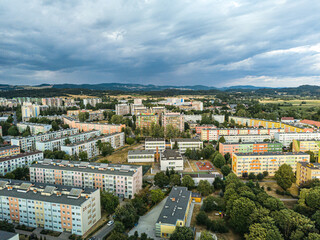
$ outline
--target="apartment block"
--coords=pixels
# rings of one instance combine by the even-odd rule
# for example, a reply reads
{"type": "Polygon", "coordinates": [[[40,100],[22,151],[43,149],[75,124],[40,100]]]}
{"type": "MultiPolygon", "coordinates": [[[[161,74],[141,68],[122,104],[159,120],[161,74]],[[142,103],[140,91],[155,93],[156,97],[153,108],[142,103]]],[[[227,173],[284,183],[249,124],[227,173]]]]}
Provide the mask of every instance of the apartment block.
{"type": "Polygon", "coordinates": [[[150,128],[152,124],[159,124],[159,119],[158,115],[157,115],[153,113],[142,113],[137,115],[136,116],[136,127],[141,129],[145,128],[149,129],[150,128]]]}
{"type": "Polygon", "coordinates": [[[39,183],[26,182],[22,181],[2,179],[0,182],[0,220],[36,228],[39,227],[49,230],[61,232],[65,231],[78,235],[84,235],[90,228],[96,224],[101,217],[100,194],[100,190],[89,188],[81,188],[39,183]]]}
{"type": "Polygon", "coordinates": [[[284,129],[278,128],[269,128],[265,129],[261,128],[211,128],[209,129],[201,129],[201,140],[204,141],[211,141],[215,140],[217,141],[221,136],[244,135],[269,135],[273,137],[275,133],[282,132],[284,132],[284,129]]]}
{"type": "Polygon", "coordinates": [[[30,180],[36,182],[42,183],[59,184],[68,186],[72,186],[80,188],[92,188],[99,189],[114,193],[117,196],[127,198],[131,198],[142,189],[142,166],[134,165],[125,165],[109,164],[90,162],[69,161],[45,159],[30,166],[30,180]]]}
{"type": "Polygon", "coordinates": [[[63,106],[63,99],[61,98],[42,98],[41,101],[42,101],[42,105],[46,105],[50,107],[54,107],[59,108],[63,106]]]}
{"type": "Polygon", "coordinates": [[[114,149],[118,148],[123,146],[125,142],[125,137],[123,132],[119,132],[121,133],[115,133],[113,134],[100,136],[86,140],[81,142],[77,142],[72,144],[66,145],[61,146],[61,150],[66,152],[67,154],[71,155],[75,155],[79,156],[79,153],[83,151],[87,152],[88,156],[89,159],[98,155],[99,155],[99,150],[97,144],[99,140],[103,143],[105,142],[109,142],[114,149]]]}
{"type": "Polygon", "coordinates": [[[159,151],[164,151],[166,147],[166,143],[164,138],[146,138],[145,141],[145,150],[153,150],[154,152],[159,151]]]}
{"type": "Polygon", "coordinates": [[[75,128],[69,128],[71,129],[66,129],[62,130],[49,132],[33,136],[25,137],[20,137],[12,139],[11,140],[11,145],[16,145],[20,146],[20,149],[28,152],[36,149],[36,141],[47,141],[51,139],[55,139],[76,134],[80,131],[79,130],[75,128]]]}
{"type": "Polygon", "coordinates": [[[184,121],[186,122],[190,121],[195,122],[199,121],[199,123],[202,119],[202,115],[184,115],[184,121]]]}
{"type": "Polygon", "coordinates": [[[102,103],[102,99],[100,98],[87,98],[83,99],[83,102],[84,106],[87,106],[88,104],[94,107],[95,107],[97,103],[102,103]]]}
{"type": "Polygon", "coordinates": [[[181,138],[177,139],[171,139],[170,141],[171,149],[173,149],[175,144],[177,143],[178,148],[181,154],[183,154],[185,153],[187,149],[194,150],[201,150],[203,147],[203,142],[197,139],[185,138],[181,138]]]}
{"type": "Polygon", "coordinates": [[[320,132],[301,132],[297,133],[278,133],[274,136],[276,141],[281,142],[284,146],[289,147],[293,140],[305,141],[306,140],[320,140],[320,132]]]}
{"type": "Polygon", "coordinates": [[[36,135],[40,133],[44,133],[49,132],[52,127],[52,125],[50,124],[45,124],[33,123],[25,122],[21,122],[17,124],[17,127],[20,133],[21,133],[27,129],[28,126],[32,135],[36,135]]]}
{"type": "Polygon", "coordinates": [[[153,163],[155,159],[155,152],[152,150],[132,150],[128,151],[128,159],[127,157],[128,163],[141,162],[149,162],[153,163]]]}
{"type": "Polygon", "coordinates": [[[76,110],[68,110],[67,112],[67,116],[73,118],[79,119],[79,114],[82,113],[88,113],[89,115],[87,121],[99,121],[104,119],[104,117],[103,110],[98,110],[94,111],[90,109],[89,110],[85,109],[80,110],[80,109],[76,110]]]}
{"type": "Polygon", "coordinates": [[[320,163],[313,163],[303,162],[299,162],[297,163],[296,178],[296,184],[299,185],[300,185],[308,181],[314,180],[315,179],[319,179],[320,181],[320,163]]]}
{"type": "Polygon", "coordinates": [[[313,152],[315,157],[318,159],[319,159],[320,145],[320,139],[319,141],[313,140],[300,140],[302,141],[297,140],[293,140],[292,149],[293,152],[304,152],[309,151],[313,152]]]}
{"type": "Polygon", "coordinates": [[[221,115],[213,114],[212,116],[214,120],[220,123],[223,123],[225,120],[225,115],[221,115]]]}
{"type": "Polygon", "coordinates": [[[27,118],[38,117],[40,114],[40,106],[36,104],[29,103],[25,103],[21,106],[22,120],[23,120],[27,118]]]}
{"type": "Polygon", "coordinates": [[[231,156],[233,153],[253,153],[274,152],[282,152],[282,147],[284,146],[280,143],[276,142],[253,142],[249,143],[219,143],[219,152],[223,155],[227,154],[228,152],[231,156]]]}
{"type": "Polygon", "coordinates": [[[296,170],[297,162],[310,162],[310,155],[306,153],[300,152],[295,153],[293,152],[266,152],[262,153],[233,153],[232,158],[232,169],[234,173],[238,176],[242,176],[243,172],[248,174],[252,173],[257,174],[266,171],[268,172],[269,176],[273,176],[280,166],[284,164],[290,165],[295,172],[296,170]]]}
{"type": "Polygon", "coordinates": [[[76,128],[80,131],[85,131],[98,130],[102,133],[100,134],[111,134],[119,132],[121,132],[122,128],[126,128],[125,124],[112,124],[98,123],[80,122],[72,118],[66,117],[63,118],[64,124],[68,124],[70,128],[76,128]]]}
{"type": "Polygon", "coordinates": [[[160,170],[162,171],[166,171],[167,169],[171,170],[172,169],[176,171],[183,171],[184,167],[184,162],[183,158],[181,154],[178,150],[172,149],[166,149],[160,156],[160,170]]]}
{"type": "Polygon", "coordinates": [[[235,135],[223,136],[225,140],[226,143],[237,143],[242,142],[240,143],[255,142],[261,142],[269,140],[267,141],[271,141],[274,139],[270,136],[272,135],[262,135],[259,134],[255,135],[235,135]]]}
{"type": "Polygon", "coordinates": [[[0,176],[3,176],[10,172],[11,172],[18,168],[21,168],[30,166],[33,162],[41,160],[44,158],[43,153],[44,152],[36,151],[34,152],[30,152],[18,154],[13,156],[5,157],[0,159],[0,176]]]}
{"type": "Polygon", "coordinates": [[[208,130],[212,129],[216,129],[217,127],[215,125],[211,124],[207,124],[205,125],[198,126],[194,129],[196,129],[196,133],[199,134],[201,134],[201,131],[204,129],[208,130]]]}
{"type": "Polygon", "coordinates": [[[115,107],[116,115],[125,115],[130,114],[130,106],[127,104],[116,104],[115,107]]]}
{"type": "Polygon", "coordinates": [[[184,130],[184,115],[179,113],[165,113],[167,114],[163,114],[162,119],[162,127],[163,125],[165,132],[168,125],[172,125],[175,128],[179,129],[179,131],[183,132],[184,130]]]}
{"type": "Polygon", "coordinates": [[[170,237],[177,227],[182,227],[186,225],[186,223],[191,203],[191,192],[185,187],[173,187],[160,214],[155,226],[156,236],[160,238],[170,238],[170,237]]]}
{"type": "Polygon", "coordinates": [[[163,114],[167,113],[166,112],[166,108],[163,106],[158,106],[154,107],[151,107],[151,113],[157,114],[160,118],[163,114]]]}
{"type": "Polygon", "coordinates": [[[6,157],[18,154],[20,154],[20,147],[16,145],[10,145],[12,146],[8,146],[0,147],[0,158],[6,157]]]}
{"type": "Polygon", "coordinates": [[[299,124],[292,124],[281,122],[267,120],[261,119],[246,118],[244,117],[230,116],[229,118],[229,122],[233,121],[237,124],[246,126],[251,127],[255,127],[274,128],[283,128],[285,132],[313,132],[313,128],[304,127],[303,125],[299,124]]]}
{"type": "Polygon", "coordinates": [[[318,128],[320,128],[320,122],[318,121],[311,120],[305,119],[303,120],[301,120],[300,123],[306,125],[318,128]]]}

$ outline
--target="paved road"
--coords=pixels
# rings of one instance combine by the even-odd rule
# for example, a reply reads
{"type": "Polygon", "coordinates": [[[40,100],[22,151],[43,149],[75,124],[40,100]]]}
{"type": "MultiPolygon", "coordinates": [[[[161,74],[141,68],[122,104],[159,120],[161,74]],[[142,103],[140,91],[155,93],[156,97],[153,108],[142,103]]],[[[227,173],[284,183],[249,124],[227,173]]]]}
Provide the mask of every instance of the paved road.
{"type": "Polygon", "coordinates": [[[96,238],[96,240],[101,240],[108,234],[113,230],[114,226],[114,224],[110,226],[106,225],[103,227],[97,232],[92,236],[96,238]]]}
{"type": "Polygon", "coordinates": [[[193,213],[194,206],[195,204],[200,205],[202,205],[202,200],[200,203],[192,202],[191,203],[189,210],[188,216],[186,222],[186,226],[189,227],[190,227],[193,213]]]}

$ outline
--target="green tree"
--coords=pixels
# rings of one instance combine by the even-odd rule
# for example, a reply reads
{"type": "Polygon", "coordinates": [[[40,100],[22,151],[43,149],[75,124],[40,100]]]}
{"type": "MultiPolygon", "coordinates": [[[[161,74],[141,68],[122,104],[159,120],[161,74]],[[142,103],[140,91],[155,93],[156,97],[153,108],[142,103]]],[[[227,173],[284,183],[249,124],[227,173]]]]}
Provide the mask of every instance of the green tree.
{"type": "Polygon", "coordinates": [[[310,162],[312,163],[316,162],[316,160],[314,152],[310,151],[306,151],[306,154],[307,152],[310,156],[310,162]]]}
{"type": "Polygon", "coordinates": [[[254,173],[250,173],[249,176],[250,181],[251,180],[255,180],[256,179],[256,175],[254,173]]]}
{"type": "Polygon", "coordinates": [[[137,221],[138,223],[139,217],[136,211],[136,210],[131,203],[129,203],[125,205],[121,207],[122,206],[118,206],[115,211],[115,218],[114,216],[115,221],[119,221],[123,223],[126,229],[132,228],[137,221]]]}
{"type": "Polygon", "coordinates": [[[195,186],[195,182],[194,181],[190,175],[185,175],[182,179],[182,186],[187,187],[189,190],[195,186]]]}
{"type": "Polygon", "coordinates": [[[206,180],[200,180],[199,184],[198,185],[197,189],[200,193],[203,196],[207,196],[212,193],[212,187],[208,181],[206,180]]]}
{"type": "Polygon", "coordinates": [[[100,148],[101,155],[105,157],[105,156],[110,155],[112,154],[114,150],[113,147],[112,147],[110,142],[103,142],[105,143],[101,143],[99,147],[100,147],[99,150],[100,148]]]}
{"type": "Polygon", "coordinates": [[[79,153],[79,157],[81,161],[88,161],[88,155],[86,151],[83,151],[79,153]]]}
{"type": "Polygon", "coordinates": [[[292,183],[296,182],[295,181],[294,173],[293,172],[291,166],[287,165],[288,164],[284,164],[279,167],[279,168],[275,173],[275,178],[277,182],[278,185],[285,190],[286,190],[291,187],[292,183]]]}
{"type": "Polygon", "coordinates": [[[217,198],[213,196],[207,196],[203,201],[202,209],[206,212],[210,212],[214,210],[215,210],[219,211],[224,210],[225,207],[224,202],[222,198],[217,198]]]}
{"type": "Polygon", "coordinates": [[[306,202],[307,206],[311,207],[311,208],[316,210],[320,210],[320,187],[316,187],[318,188],[310,189],[310,190],[306,195],[305,200],[305,204],[306,202]]]}
{"type": "Polygon", "coordinates": [[[111,193],[104,191],[102,191],[100,195],[101,203],[101,207],[109,214],[115,213],[114,212],[115,210],[119,204],[119,198],[115,196],[111,193]]]}
{"type": "Polygon", "coordinates": [[[175,231],[173,233],[170,237],[170,240],[194,240],[194,235],[192,229],[188,227],[176,227],[175,231]]]}
{"type": "Polygon", "coordinates": [[[66,140],[65,138],[64,144],[67,145],[71,144],[71,142],[69,138],[67,138],[66,140]]]}
{"type": "Polygon", "coordinates": [[[181,184],[180,175],[178,174],[172,174],[170,177],[170,185],[173,186],[180,186],[181,184]]]}
{"type": "Polygon", "coordinates": [[[162,191],[161,189],[157,189],[155,190],[151,190],[150,197],[153,204],[157,204],[158,203],[163,199],[165,195],[162,191]]]}
{"type": "Polygon", "coordinates": [[[215,157],[213,161],[214,166],[218,168],[220,168],[225,165],[226,162],[223,156],[219,153],[215,156],[215,157]]]}
{"type": "Polygon", "coordinates": [[[313,214],[311,218],[315,223],[316,226],[319,231],[320,229],[320,210],[317,211],[313,214]]]}
{"type": "Polygon", "coordinates": [[[168,176],[163,173],[164,172],[160,172],[156,174],[154,178],[154,181],[155,185],[160,186],[158,187],[162,188],[167,185],[168,185],[170,181],[168,176]]]}
{"type": "Polygon", "coordinates": [[[120,233],[113,231],[109,237],[108,236],[107,240],[127,240],[128,238],[125,234],[121,233],[120,233]]]}
{"type": "Polygon", "coordinates": [[[5,220],[4,221],[0,221],[0,230],[10,232],[15,232],[15,229],[13,224],[8,222],[5,220]]]}
{"type": "Polygon", "coordinates": [[[206,225],[209,219],[207,215],[204,211],[200,211],[197,215],[196,217],[196,221],[198,225],[206,225]]]}
{"type": "Polygon", "coordinates": [[[87,112],[80,112],[78,116],[80,122],[84,122],[89,119],[89,113],[87,112]]]}
{"type": "Polygon", "coordinates": [[[202,231],[200,236],[200,240],[214,240],[215,238],[214,239],[211,233],[206,231],[202,231]]]}
{"type": "Polygon", "coordinates": [[[14,136],[18,136],[19,134],[18,128],[14,125],[12,125],[8,130],[8,135],[14,136]]]}
{"type": "Polygon", "coordinates": [[[125,231],[125,227],[122,222],[116,221],[115,220],[113,232],[114,231],[118,233],[123,233],[125,231]]]}
{"type": "Polygon", "coordinates": [[[231,168],[227,165],[225,165],[221,167],[221,173],[225,176],[226,176],[231,172],[231,168]]]}
{"type": "Polygon", "coordinates": [[[257,178],[259,182],[260,181],[263,180],[264,176],[262,173],[258,173],[260,174],[257,174],[257,178]]]}
{"type": "Polygon", "coordinates": [[[135,140],[134,138],[127,137],[126,139],[126,143],[130,145],[134,144],[135,140]]]}
{"type": "Polygon", "coordinates": [[[165,134],[166,138],[169,138],[170,139],[179,137],[180,133],[180,130],[172,125],[170,124],[166,126],[165,134]]]}

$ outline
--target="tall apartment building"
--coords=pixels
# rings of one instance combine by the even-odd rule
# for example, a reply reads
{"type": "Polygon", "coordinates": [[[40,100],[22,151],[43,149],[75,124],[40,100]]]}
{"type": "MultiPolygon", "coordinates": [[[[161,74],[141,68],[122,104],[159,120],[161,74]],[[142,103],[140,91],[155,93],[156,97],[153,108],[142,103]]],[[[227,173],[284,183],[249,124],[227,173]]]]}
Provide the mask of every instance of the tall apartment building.
{"type": "Polygon", "coordinates": [[[14,155],[20,154],[20,147],[16,145],[10,145],[12,146],[8,146],[0,147],[0,158],[7,157],[14,155]]]}
{"type": "Polygon", "coordinates": [[[183,132],[184,130],[184,115],[179,113],[165,113],[167,114],[163,114],[162,119],[162,127],[163,125],[165,132],[168,125],[171,125],[176,128],[180,130],[179,131],[183,132]]]}
{"type": "Polygon", "coordinates": [[[224,154],[228,153],[232,156],[233,153],[253,153],[274,152],[282,152],[282,147],[284,146],[280,143],[276,142],[252,142],[250,143],[219,143],[219,151],[223,156],[224,154]]]}
{"type": "Polygon", "coordinates": [[[45,159],[30,166],[30,180],[41,183],[59,184],[68,186],[72,186],[80,188],[92,188],[99,189],[114,193],[117,196],[127,198],[134,198],[134,195],[142,189],[142,166],[134,165],[125,165],[109,164],[90,162],[69,161],[45,159]]]}
{"type": "Polygon", "coordinates": [[[59,138],[52,139],[41,141],[36,141],[36,149],[42,151],[49,150],[53,151],[54,149],[59,150],[61,150],[61,146],[64,146],[67,139],[68,140],[69,140],[72,145],[74,143],[86,141],[92,138],[94,138],[101,135],[99,130],[93,130],[91,131],[78,133],[73,135],[64,136],[59,138]]]}
{"type": "Polygon", "coordinates": [[[158,150],[160,152],[164,151],[166,147],[166,143],[164,138],[146,138],[145,141],[145,150],[151,150],[156,151],[158,150]]]}
{"type": "Polygon", "coordinates": [[[172,169],[176,171],[183,171],[184,167],[184,162],[183,158],[181,154],[178,150],[172,149],[167,149],[161,153],[160,156],[160,170],[162,171],[166,171],[167,169],[171,170],[172,169]]]}
{"type": "Polygon", "coordinates": [[[116,104],[115,107],[116,115],[125,115],[130,114],[130,107],[129,105],[124,103],[125,104],[116,104]]]}
{"type": "Polygon", "coordinates": [[[5,157],[0,159],[0,176],[3,176],[8,173],[13,171],[17,168],[27,167],[31,165],[34,161],[38,161],[43,159],[43,152],[37,151],[33,152],[23,153],[11,156],[5,157]]]}
{"type": "Polygon", "coordinates": [[[163,106],[158,106],[154,107],[151,107],[151,113],[157,114],[161,120],[161,118],[162,114],[166,113],[166,108],[163,106]]]}
{"type": "Polygon", "coordinates": [[[225,140],[226,143],[242,143],[259,142],[263,142],[267,140],[270,141],[271,141],[274,139],[270,136],[272,135],[258,134],[253,134],[251,135],[235,135],[223,136],[225,140]]]}
{"type": "Polygon", "coordinates": [[[41,227],[48,230],[62,232],[64,231],[79,235],[84,235],[90,228],[96,224],[101,217],[100,192],[98,189],[87,188],[83,189],[80,188],[48,184],[43,184],[13,180],[2,179],[0,182],[0,220],[36,228],[41,227]]]}
{"type": "Polygon", "coordinates": [[[203,142],[197,139],[185,138],[181,138],[177,139],[171,139],[170,142],[171,148],[172,150],[177,142],[177,144],[178,148],[181,154],[183,154],[185,153],[187,149],[194,150],[201,150],[203,147],[203,142]]]}
{"type": "Polygon", "coordinates": [[[296,178],[296,184],[299,185],[311,180],[318,179],[320,180],[320,163],[313,163],[303,162],[299,162],[297,163],[296,178]]]}
{"type": "Polygon", "coordinates": [[[66,129],[62,130],[49,132],[33,136],[25,137],[20,137],[11,139],[11,145],[16,145],[20,146],[20,149],[26,151],[32,151],[36,149],[36,141],[46,141],[52,139],[60,138],[64,136],[68,136],[76,134],[80,131],[79,130],[75,128],[69,128],[71,129],[66,129]]]}
{"type": "Polygon", "coordinates": [[[108,135],[104,135],[89,139],[82,142],[77,142],[72,144],[61,146],[61,150],[66,152],[67,154],[71,155],[75,155],[79,156],[79,153],[83,151],[87,152],[89,158],[95,157],[95,156],[99,155],[99,150],[97,145],[98,141],[105,142],[109,142],[114,149],[118,148],[123,146],[125,141],[125,137],[123,132],[119,132],[121,133],[116,133],[108,135]]]}
{"type": "Polygon", "coordinates": [[[151,127],[152,123],[155,124],[159,124],[159,119],[158,115],[151,113],[143,113],[136,115],[136,127],[140,128],[141,129],[145,128],[149,129],[151,127]]]}
{"type": "Polygon", "coordinates": [[[63,106],[63,99],[61,98],[42,98],[41,101],[42,101],[42,105],[46,105],[50,107],[54,107],[59,108],[63,106]]]}
{"type": "Polygon", "coordinates": [[[284,146],[289,147],[293,140],[305,141],[306,140],[320,140],[320,132],[301,132],[297,133],[278,133],[274,136],[276,141],[281,142],[284,146]]]}
{"type": "Polygon", "coordinates": [[[316,141],[317,140],[300,140],[302,141],[297,140],[293,140],[292,149],[293,152],[304,152],[309,151],[313,152],[315,157],[318,159],[319,159],[320,145],[320,140],[316,141]]]}
{"type": "Polygon", "coordinates": [[[150,110],[146,107],[142,105],[131,104],[130,106],[131,108],[131,114],[133,115],[137,115],[143,113],[148,113],[149,111],[150,110]]]}
{"type": "Polygon", "coordinates": [[[292,125],[287,123],[260,119],[247,118],[243,117],[231,116],[229,118],[229,122],[233,121],[237,124],[246,126],[251,127],[255,127],[274,128],[283,128],[285,132],[313,132],[313,128],[307,128],[301,125],[292,125]]]}
{"type": "Polygon", "coordinates": [[[29,127],[32,135],[36,135],[36,134],[49,132],[52,127],[52,125],[50,124],[45,124],[33,123],[25,122],[21,122],[17,124],[17,127],[20,133],[21,133],[27,129],[29,127]]]}
{"type": "Polygon", "coordinates": [[[67,116],[73,118],[79,119],[79,114],[82,113],[88,113],[89,115],[89,119],[88,117],[87,121],[99,121],[104,119],[104,117],[103,110],[98,110],[94,111],[90,109],[89,110],[85,109],[80,110],[80,109],[76,110],[68,110],[67,112],[67,116]]]}
{"type": "Polygon", "coordinates": [[[21,106],[22,120],[34,117],[38,117],[40,114],[40,106],[36,104],[28,103],[26,103],[21,106]]]}
{"type": "Polygon", "coordinates": [[[126,128],[125,124],[114,124],[96,123],[80,122],[72,118],[66,117],[63,118],[64,124],[68,124],[70,128],[76,128],[80,130],[78,131],[85,131],[98,130],[102,133],[100,134],[111,134],[119,132],[121,132],[122,128],[126,128]]]}
{"type": "Polygon", "coordinates": [[[262,153],[233,153],[232,158],[232,169],[234,173],[238,176],[242,176],[243,172],[248,174],[252,173],[257,174],[266,171],[268,172],[269,176],[273,176],[280,166],[284,164],[290,165],[295,172],[296,170],[297,162],[310,162],[310,155],[306,153],[300,152],[296,153],[292,152],[266,152],[262,153]]]}
{"type": "Polygon", "coordinates": [[[267,129],[257,128],[211,128],[209,129],[201,129],[201,140],[204,141],[211,141],[215,140],[217,141],[221,136],[244,135],[269,135],[273,137],[275,133],[282,132],[284,132],[284,129],[278,128],[271,128],[267,129]]]}
{"type": "Polygon", "coordinates": [[[84,106],[85,106],[89,104],[94,107],[95,107],[97,103],[102,103],[102,99],[100,98],[87,98],[83,99],[83,101],[84,106]]]}
{"type": "Polygon", "coordinates": [[[185,226],[188,216],[192,198],[191,193],[186,187],[173,187],[160,214],[155,226],[156,236],[160,238],[170,238],[170,237],[177,227],[181,227],[185,226]]]}

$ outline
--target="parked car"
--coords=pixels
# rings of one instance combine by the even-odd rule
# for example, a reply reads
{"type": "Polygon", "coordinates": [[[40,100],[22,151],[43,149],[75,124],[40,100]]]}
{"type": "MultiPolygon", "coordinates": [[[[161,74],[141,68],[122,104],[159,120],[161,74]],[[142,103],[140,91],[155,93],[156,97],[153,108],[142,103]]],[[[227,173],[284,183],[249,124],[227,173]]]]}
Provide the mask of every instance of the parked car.
{"type": "Polygon", "coordinates": [[[107,226],[111,226],[113,223],[114,225],[114,221],[109,221],[107,224],[107,226]]]}

